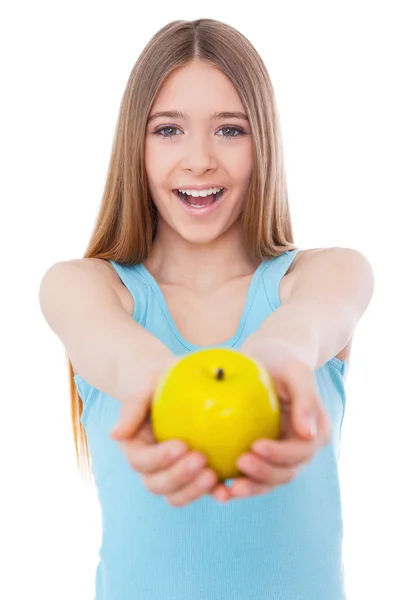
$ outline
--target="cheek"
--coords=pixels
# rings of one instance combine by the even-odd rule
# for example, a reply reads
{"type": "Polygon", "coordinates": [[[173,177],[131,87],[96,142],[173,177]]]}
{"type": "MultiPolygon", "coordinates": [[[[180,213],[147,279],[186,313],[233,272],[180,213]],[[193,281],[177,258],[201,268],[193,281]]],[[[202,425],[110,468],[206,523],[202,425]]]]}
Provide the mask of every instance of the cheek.
{"type": "Polygon", "coordinates": [[[145,168],[150,185],[154,186],[160,185],[165,180],[165,176],[168,172],[171,161],[170,158],[170,154],[158,144],[147,142],[145,150],[145,168]]]}
{"type": "Polygon", "coordinates": [[[238,184],[247,185],[251,177],[253,165],[253,158],[252,145],[239,149],[235,152],[230,154],[226,163],[226,168],[238,184]]]}

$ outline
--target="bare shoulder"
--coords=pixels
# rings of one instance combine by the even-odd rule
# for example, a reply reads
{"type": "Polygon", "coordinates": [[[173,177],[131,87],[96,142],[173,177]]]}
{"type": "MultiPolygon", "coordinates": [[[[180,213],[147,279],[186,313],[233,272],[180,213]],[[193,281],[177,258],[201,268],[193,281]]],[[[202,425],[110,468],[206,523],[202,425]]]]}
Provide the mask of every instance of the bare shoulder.
{"type": "Polygon", "coordinates": [[[287,274],[290,274],[292,280],[300,277],[305,271],[309,265],[317,264],[321,264],[324,268],[328,261],[334,262],[338,264],[343,262],[347,265],[357,270],[361,269],[366,271],[368,275],[372,275],[372,267],[366,256],[356,249],[347,247],[328,247],[326,248],[320,248],[301,250],[296,256],[287,274]]]}
{"type": "Polygon", "coordinates": [[[292,288],[296,278],[300,275],[301,267],[309,262],[309,258],[313,256],[317,253],[327,249],[321,248],[314,249],[310,249],[302,250],[298,252],[286,273],[282,279],[279,292],[282,303],[286,302],[291,295],[292,288]]]}
{"type": "Polygon", "coordinates": [[[68,261],[68,262],[77,266],[90,272],[94,271],[102,277],[111,285],[118,295],[121,301],[123,306],[128,313],[128,314],[132,314],[134,309],[134,304],[132,296],[125,286],[122,282],[115,270],[109,261],[107,260],[96,258],[83,258],[79,259],[73,259],[68,261]]]}
{"type": "MultiPolygon", "coordinates": [[[[332,254],[337,248],[317,248],[313,249],[308,249],[298,252],[285,276],[282,280],[281,285],[280,294],[282,302],[286,302],[291,295],[294,282],[300,277],[303,272],[303,269],[312,262],[315,256],[323,254],[328,255],[329,253],[332,257],[332,254]]],[[[353,337],[351,338],[347,344],[336,356],[339,360],[349,362],[352,348],[353,337]]],[[[345,249],[341,248],[340,250],[351,252],[353,251],[350,249],[345,249]]],[[[358,251],[352,250],[356,253],[358,251]]]]}
{"type": "Polygon", "coordinates": [[[296,273],[300,272],[299,271],[298,267],[302,267],[303,265],[308,263],[314,256],[318,254],[327,252],[331,250],[330,248],[316,248],[314,249],[308,249],[300,250],[295,257],[288,272],[286,272],[291,274],[296,273]]]}

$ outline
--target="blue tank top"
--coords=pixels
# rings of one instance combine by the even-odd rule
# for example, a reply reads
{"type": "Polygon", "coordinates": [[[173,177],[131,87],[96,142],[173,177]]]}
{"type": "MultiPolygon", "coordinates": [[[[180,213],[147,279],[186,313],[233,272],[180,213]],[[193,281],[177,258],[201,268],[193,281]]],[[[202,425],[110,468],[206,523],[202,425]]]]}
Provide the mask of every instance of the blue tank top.
{"type": "MultiPolygon", "coordinates": [[[[108,434],[120,418],[120,402],[92,386],[79,375],[75,375],[75,381],[84,407],[81,420],[86,432],[92,461],[92,471],[102,515],[102,540],[95,580],[95,600],[345,600],[344,573],[342,558],[342,540],[343,530],[338,465],[340,437],[346,399],[344,385],[348,364],[334,357],[315,372],[318,389],[332,426],[331,442],[317,453],[313,460],[290,483],[276,488],[269,494],[229,501],[225,506],[208,495],[184,507],[171,507],[164,498],[148,491],[139,475],[129,465],[118,445],[108,434]]],[[[157,337],[177,355],[183,355],[199,348],[183,338],[173,321],[161,289],[144,265],[124,265],[110,261],[122,281],[134,298],[133,319],[157,337]]],[[[280,305],[279,284],[299,249],[263,261],[253,275],[237,331],[229,340],[217,346],[239,349],[244,341],[280,305]]]]}

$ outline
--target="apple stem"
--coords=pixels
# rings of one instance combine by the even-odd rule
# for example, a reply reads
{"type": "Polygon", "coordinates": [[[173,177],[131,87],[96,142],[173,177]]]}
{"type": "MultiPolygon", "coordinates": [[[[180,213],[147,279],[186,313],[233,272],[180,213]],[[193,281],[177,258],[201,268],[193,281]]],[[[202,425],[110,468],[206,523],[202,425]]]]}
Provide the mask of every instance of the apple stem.
{"type": "Polygon", "coordinates": [[[224,370],[220,368],[220,369],[217,370],[216,377],[218,381],[219,379],[219,381],[223,379],[224,379],[224,370]]]}

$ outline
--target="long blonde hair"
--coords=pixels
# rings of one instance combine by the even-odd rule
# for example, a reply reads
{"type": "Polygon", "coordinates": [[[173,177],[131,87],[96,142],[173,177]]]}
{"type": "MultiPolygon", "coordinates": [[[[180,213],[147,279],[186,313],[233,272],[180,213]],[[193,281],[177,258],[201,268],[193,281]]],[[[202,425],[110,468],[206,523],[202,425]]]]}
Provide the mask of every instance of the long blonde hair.
{"type": "MultiPolygon", "coordinates": [[[[128,264],[142,263],[149,255],[157,228],[157,212],[149,194],[144,162],[145,135],[148,117],[156,95],[165,79],[176,69],[194,60],[201,60],[223,72],[233,83],[247,112],[254,146],[254,161],[251,179],[241,219],[245,241],[249,252],[260,259],[279,255],[288,250],[294,249],[291,219],[288,202],[279,119],[272,84],[262,59],[249,41],[233,27],[213,19],[200,19],[192,21],[174,21],[161,28],[151,39],[140,55],[131,72],[122,98],[103,195],[96,222],[84,258],[98,258],[128,264]]],[[[74,374],[71,362],[67,355],[69,369],[72,423],[78,467],[83,463],[89,468],[90,456],[86,435],[81,419],[83,404],[74,381],[74,374]]]]}

